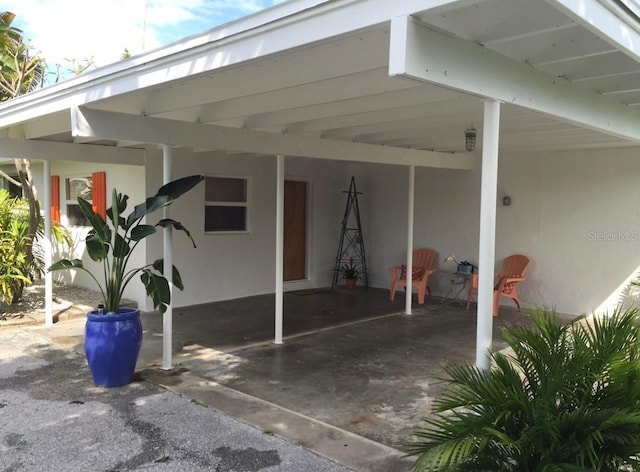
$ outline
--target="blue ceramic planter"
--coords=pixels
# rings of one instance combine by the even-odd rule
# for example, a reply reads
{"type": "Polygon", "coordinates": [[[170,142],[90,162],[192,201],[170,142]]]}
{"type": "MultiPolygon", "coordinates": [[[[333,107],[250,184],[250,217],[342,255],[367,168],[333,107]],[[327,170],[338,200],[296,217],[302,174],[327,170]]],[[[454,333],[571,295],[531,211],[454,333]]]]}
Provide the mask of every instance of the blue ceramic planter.
{"type": "Polygon", "coordinates": [[[87,360],[94,382],[97,386],[108,387],[114,387],[127,384],[132,381],[142,341],[142,329],[139,310],[131,308],[120,308],[116,314],[99,314],[94,311],[88,313],[84,336],[84,347],[87,360]]]}

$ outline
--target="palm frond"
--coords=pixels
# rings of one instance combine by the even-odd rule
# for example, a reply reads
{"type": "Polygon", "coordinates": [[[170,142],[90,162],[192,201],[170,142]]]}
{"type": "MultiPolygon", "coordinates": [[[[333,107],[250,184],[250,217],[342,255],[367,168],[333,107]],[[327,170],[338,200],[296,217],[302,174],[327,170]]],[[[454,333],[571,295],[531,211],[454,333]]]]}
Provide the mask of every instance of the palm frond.
{"type": "Polygon", "coordinates": [[[422,419],[422,425],[413,433],[414,441],[406,445],[407,453],[418,456],[413,469],[417,471],[508,470],[564,471],[585,470],[618,471],[627,466],[634,470],[639,465],[640,447],[640,336],[637,325],[638,309],[617,310],[607,317],[579,317],[566,324],[561,323],[556,311],[539,309],[531,311],[532,327],[510,327],[502,335],[510,351],[491,354],[492,370],[483,371],[469,365],[444,365],[450,383],[446,392],[434,402],[434,415],[422,419]]]}

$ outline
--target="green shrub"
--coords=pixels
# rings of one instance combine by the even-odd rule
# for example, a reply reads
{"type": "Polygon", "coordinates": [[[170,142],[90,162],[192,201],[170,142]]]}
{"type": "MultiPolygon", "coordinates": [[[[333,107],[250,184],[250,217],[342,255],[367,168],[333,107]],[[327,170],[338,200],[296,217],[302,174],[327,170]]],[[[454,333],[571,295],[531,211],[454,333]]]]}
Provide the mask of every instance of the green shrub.
{"type": "Polygon", "coordinates": [[[14,303],[21,297],[24,286],[31,283],[36,271],[32,261],[28,260],[26,248],[31,245],[31,240],[27,235],[28,226],[27,222],[28,214],[24,214],[25,205],[21,199],[11,197],[6,189],[0,189],[0,295],[6,304],[14,303]]]}
{"type": "MultiPolygon", "coordinates": [[[[0,297],[5,304],[11,304],[20,300],[25,286],[32,283],[33,279],[42,276],[44,269],[44,256],[37,246],[34,246],[28,232],[29,210],[27,200],[20,198],[11,197],[8,191],[0,188],[0,297]]],[[[60,225],[52,225],[52,238],[59,242],[69,242],[70,237],[67,231],[60,225]]],[[[40,221],[37,237],[43,236],[43,221],[40,221]]]]}
{"type": "Polygon", "coordinates": [[[416,440],[407,445],[408,454],[418,456],[414,466],[415,471],[605,471],[638,470],[640,449],[640,337],[636,321],[639,311],[635,309],[618,310],[608,317],[580,317],[563,326],[555,311],[539,310],[531,312],[534,328],[507,328],[502,336],[512,351],[491,353],[493,364],[491,371],[483,371],[468,365],[448,365],[445,369],[451,381],[449,388],[435,403],[435,416],[423,419],[425,425],[414,432],[416,440]]]}
{"type": "Polygon", "coordinates": [[[33,282],[31,278],[35,271],[34,262],[29,263],[24,248],[31,240],[25,236],[27,227],[22,225],[20,220],[13,219],[9,223],[7,227],[0,230],[0,295],[6,304],[10,304],[14,303],[20,299],[24,286],[33,282]]]}

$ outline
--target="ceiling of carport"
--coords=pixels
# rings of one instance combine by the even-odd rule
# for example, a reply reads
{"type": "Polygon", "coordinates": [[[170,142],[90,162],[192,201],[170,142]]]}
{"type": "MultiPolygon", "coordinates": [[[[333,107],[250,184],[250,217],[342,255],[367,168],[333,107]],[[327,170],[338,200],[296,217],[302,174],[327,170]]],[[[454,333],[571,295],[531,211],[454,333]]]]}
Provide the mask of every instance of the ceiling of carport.
{"type": "MultiPolygon", "coordinates": [[[[91,108],[271,132],[408,148],[452,152],[464,152],[464,130],[470,127],[477,128],[480,147],[483,109],[481,98],[436,86],[388,75],[389,47],[389,24],[381,25],[294,50],[148,89],[143,89],[91,103],[91,108]]],[[[526,0],[486,0],[481,2],[461,2],[418,16],[423,22],[439,30],[480,44],[518,62],[522,62],[631,107],[640,106],[640,65],[546,2],[526,0]]],[[[635,143],[505,103],[502,108],[500,145],[503,151],[574,150],[636,146],[635,143]]],[[[65,133],[56,133],[55,139],[64,139],[65,133]]]]}

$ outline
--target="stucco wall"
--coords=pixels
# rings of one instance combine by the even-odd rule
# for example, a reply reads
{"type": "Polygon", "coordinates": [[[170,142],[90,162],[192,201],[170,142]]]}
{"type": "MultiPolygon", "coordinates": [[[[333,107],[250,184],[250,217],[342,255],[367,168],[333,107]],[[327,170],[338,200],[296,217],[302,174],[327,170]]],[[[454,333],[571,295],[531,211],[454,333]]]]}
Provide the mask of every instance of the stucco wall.
{"type": "MultiPolygon", "coordinates": [[[[576,314],[613,307],[640,265],[640,162],[635,149],[614,152],[605,151],[500,155],[496,245],[496,268],[508,254],[524,253],[533,259],[526,282],[520,285],[521,296],[526,305],[554,306],[561,312],[576,314]],[[501,206],[503,195],[511,196],[512,206],[501,206]]],[[[276,158],[267,156],[235,155],[174,150],[174,179],[194,173],[250,178],[250,231],[245,234],[205,234],[203,226],[204,185],[198,187],[171,206],[172,217],[187,226],[197,243],[196,250],[180,232],[174,236],[174,259],[187,286],[184,292],[177,291],[174,298],[176,307],[274,292],[275,253],[275,190],[276,158]]],[[[388,268],[405,259],[408,169],[402,166],[353,164],[285,158],[285,178],[308,183],[308,279],[285,284],[285,290],[330,286],[348,185],[352,175],[356,176],[371,287],[388,287],[388,268]]],[[[431,280],[435,295],[444,295],[450,286],[445,273],[456,270],[454,264],[443,264],[444,257],[454,253],[459,260],[478,261],[480,174],[480,153],[476,153],[479,166],[471,171],[416,168],[414,245],[434,248],[439,254],[438,264],[443,271],[431,280]]],[[[107,171],[107,187],[126,188],[135,204],[156,191],[162,180],[162,156],[160,150],[149,151],[147,169],[128,166],[113,166],[55,162],[51,172],[62,177],[100,170],[107,171]]],[[[149,240],[144,251],[149,262],[162,256],[162,237],[160,233],[149,240]]],[[[144,309],[152,308],[137,280],[126,294],[144,309]]],[[[82,285],[93,286],[81,273],[73,281],[82,285]]],[[[163,214],[159,212],[148,220],[156,222],[163,214]]]]}
{"type": "MultiPolygon", "coordinates": [[[[200,185],[177,201],[171,208],[172,218],[182,222],[190,231],[197,244],[196,250],[180,232],[174,236],[174,259],[185,285],[184,292],[176,291],[174,297],[175,307],[275,292],[275,203],[276,157],[214,153],[191,153],[175,149],[173,160],[173,179],[196,173],[219,176],[246,177],[250,180],[249,232],[245,234],[205,234],[203,221],[204,205],[204,184],[200,185]]],[[[308,182],[308,200],[307,205],[310,231],[308,235],[308,280],[286,283],[285,290],[325,286],[330,284],[344,206],[342,190],[348,188],[349,177],[345,173],[348,166],[345,164],[290,158],[285,159],[285,178],[308,182]]],[[[150,162],[158,161],[158,165],[149,165],[147,171],[147,186],[149,192],[156,190],[162,179],[161,154],[150,156],[150,162]]],[[[146,245],[150,262],[162,256],[162,237],[158,235],[146,245]]]]}
{"type": "MultiPolygon", "coordinates": [[[[618,301],[640,264],[640,163],[637,149],[619,151],[572,152],[522,155],[500,154],[496,240],[496,268],[508,254],[523,253],[532,259],[526,282],[520,285],[520,296],[527,305],[539,304],[556,308],[562,312],[576,314],[611,308],[618,301]],[[506,194],[512,198],[512,206],[502,206],[501,199],[506,194]]],[[[434,294],[444,294],[450,288],[444,271],[455,271],[455,264],[443,264],[444,257],[454,253],[458,260],[466,259],[478,264],[480,165],[474,171],[456,171],[436,169],[416,169],[415,225],[414,238],[415,247],[428,246],[438,251],[441,273],[433,279],[434,294]]],[[[376,229],[369,237],[371,248],[369,257],[372,286],[387,287],[389,266],[402,262],[405,257],[408,169],[398,166],[373,166],[358,173],[372,192],[371,226],[376,229]]]]}

